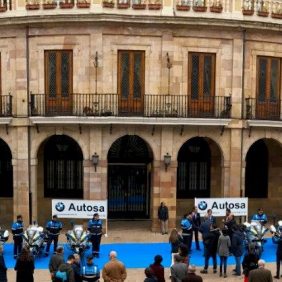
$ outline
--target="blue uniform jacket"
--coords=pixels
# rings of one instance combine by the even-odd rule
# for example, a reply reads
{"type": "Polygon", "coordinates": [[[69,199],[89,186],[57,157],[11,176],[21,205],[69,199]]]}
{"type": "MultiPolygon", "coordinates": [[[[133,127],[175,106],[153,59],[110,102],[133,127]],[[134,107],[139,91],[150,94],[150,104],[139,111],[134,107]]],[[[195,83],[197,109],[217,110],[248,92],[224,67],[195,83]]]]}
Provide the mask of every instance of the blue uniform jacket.
{"type": "Polygon", "coordinates": [[[254,220],[266,223],[267,222],[267,218],[266,214],[258,215],[260,214],[254,214],[252,218],[252,220],[254,220]]]}
{"type": "Polygon", "coordinates": [[[23,234],[23,230],[24,226],[22,222],[19,222],[17,221],[13,223],[12,226],[11,231],[12,229],[12,234],[16,237],[21,237],[23,234]]]}
{"type": "Polygon", "coordinates": [[[46,228],[49,232],[49,234],[54,235],[59,235],[60,231],[62,228],[62,223],[58,221],[55,221],[51,220],[46,224],[46,228]]]}
{"type": "Polygon", "coordinates": [[[192,224],[187,218],[183,218],[181,221],[181,226],[183,233],[190,233],[192,230],[192,224]]]}
{"type": "Polygon", "coordinates": [[[102,221],[100,219],[96,220],[94,219],[92,219],[88,221],[88,230],[90,231],[91,235],[101,235],[102,233],[102,221]]]}

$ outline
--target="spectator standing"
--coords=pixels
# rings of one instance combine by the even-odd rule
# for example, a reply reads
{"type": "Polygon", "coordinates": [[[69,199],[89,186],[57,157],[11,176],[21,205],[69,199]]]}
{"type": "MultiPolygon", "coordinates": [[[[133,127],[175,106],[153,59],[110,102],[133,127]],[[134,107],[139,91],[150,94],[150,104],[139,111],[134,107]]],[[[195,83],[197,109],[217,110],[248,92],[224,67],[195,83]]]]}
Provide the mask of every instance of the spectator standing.
{"type": "Polygon", "coordinates": [[[3,282],[7,282],[7,268],[5,262],[5,260],[3,254],[3,245],[0,245],[0,281],[3,282]]]}
{"type": "Polygon", "coordinates": [[[217,258],[216,260],[217,252],[217,247],[220,234],[219,230],[218,230],[216,225],[211,225],[209,233],[207,234],[203,237],[204,249],[205,264],[204,269],[199,272],[204,273],[208,273],[208,266],[210,257],[212,258],[213,262],[213,273],[217,273],[217,258]]]}
{"type": "Polygon", "coordinates": [[[230,237],[230,241],[232,239],[233,231],[233,227],[236,223],[234,215],[228,207],[226,210],[226,216],[224,220],[223,218],[223,223],[224,227],[223,228],[227,229],[229,237],[230,237]]]}
{"type": "Polygon", "coordinates": [[[280,277],[280,263],[282,260],[282,237],[278,235],[279,234],[282,232],[282,226],[278,226],[279,229],[278,234],[275,234],[273,235],[272,240],[274,244],[277,244],[276,255],[276,276],[273,278],[279,279],[280,277]]]}
{"type": "Polygon", "coordinates": [[[211,229],[212,224],[210,220],[207,215],[204,217],[204,221],[201,224],[199,230],[200,234],[201,233],[203,240],[203,245],[205,249],[204,241],[204,237],[210,232],[210,227],[211,229]]]}
{"type": "Polygon", "coordinates": [[[161,228],[161,235],[168,234],[168,222],[169,216],[168,209],[165,203],[163,202],[162,201],[158,209],[158,218],[160,222],[161,228]]]}
{"type": "Polygon", "coordinates": [[[110,259],[110,261],[106,264],[105,264],[103,269],[102,272],[102,276],[105,282],[109,282],[113,281],[120,282],[126,281],[125,280],[127,276],[126,270],[124,264],[118,260],[117,259],[117,254],[115,251],[111,251],[109,255],[110,259]]]}
{"type": "Polygon", "coordinates": [[[187,264],[186,264],[182,262],[182,258],[179,254],[175,254],[174,257],[174,263],[170,268],[171,276],[171,282],[181,282],[183,278],[187,275],[188,268],[187,264]]]}
{"type": "Polygon", "coordinates": [[[231,252],[233,255],[235,259],[236,264],[235,268],[235,272],[233,275],[241,276],[241,258],[244,252],[244,239],[245,237],[239,226],[235,224],[232,228],[233,228],[233,233],[231,241],[231,252]]]}
{"type": "Polygon", "coordinates": [[[169,242],[171,247],[172,263],[173,265],[174,255],[175,254],[177,254],[179,249],[180,244],[183,242],[183,238],[182,237],[177,231],[178,230],[174,228],[171,232],[169,238],[169,242]]]}
{"type": "Polygon", "coordinates": [[[188,249],[186,245],[182,243],[181,245],[180,243],[179,250],[179,254],[182,258],[182,262],[186,264],[187,265],[189,265],[189,256],[188,249]]]}
{"type": "Polygon", "coordinates": [[[252,220],[260,222],[263,226],[264,225],[267,223],[267,217],[263,210],[263,208],[259,208],[257,212],[257,213],[252,216],[252,220]]]}
{"type": "Polygon", "coordinates": [[[188,250],[189,254],[191,250],[192,238],[193,231],[192,226],[192,219],[191,214],[185,214],[182,219],[181,221],[182,235],[183,239],[183,243],[187,246],[188,250]]]}
{"type": "Polygon", "coordinates": [[[87,257],[87,261],[85,266],[82,267],[82,281],[85,282],[94,282],[99,280],[100,276],[100,272],[98,266],[94,264],[93,259],[95,258],[91,255],[87,257]]]}
{"type": "Polygon", "coordinates": [[[74,254],[75,259],[73,264],[72,265],[73,270],[74,272],[75,282],[82,282],[81,271],[81,260],[79,254],[74,254]]]}
{"type": "Polygon", "coordinates": [[[161,263],[163,259],[161,255],[156,255],[154,258],[154,263],[150,265],[150,267],[152,270],[154,275],[157,279],[158,282],[163,282],[165,281],[164,274],[164,268],[162,264],[161,263]]]}
{"type": "Polygon", "coordinates": [[[198,213],[198,210],[196,206],[194,206],[192,210],[192,226],[194,234],[195,242],[197,251],[198,250],[200,250],[199,239],[198,235],[199,233],[199,229],[201,225],[201,222],[200,213],[198,213]]]}
{"type": "Polygon", "coordinates": [[[190,265],[188,268],[188,273],[182,280],[182,282],[203,282],[203,281],[202,277],[196,274],[196,269],[195,265],[190,265]]]}
{"type": "Polygon", "coordinates": [[[14,244],[14,248],[13,250],[15,260],[20,253],[21,253],[23,240],[22,235],[23,237],[23,230],[24,226],[22,216],[18,214],[17,219],[12,225],[12,228],[11,228],[13,236],[14,244]]]}
{"type": "Polygon", "coordinates": [[[49,263],[49,269],[51,276],[52,281],[55,281],[55,274],[58,270],[61,264],[64,264],[64,259],[63,255],[64,251],[63,247],[59,246],[58,248],[57,246],[56,253],[50,258],[49,263]]]}
{"type": "Polygon", "coordinates": [[[258,267],[258,262],[259,258],[256,252],[255,247],[255,243],[250,243],[248,249],[248,251],[245,255],[242,262],[243,273],[244,275],[244,282],[248,282],[248,280],[249,272],[254,269],[257,269],[258,267]]]}
{"type": "Polygon", "coordinates": [[[89,241],[90,240],[92,244],[92,253],[94,257],[99,257],[100,251],[100,246],[102,234],[102,222],[99,218],[99,214],[98,213],[94,213],[93,217],[88,223],[88,229],[90,233],[89,241]]]}
{"type": "Polygon", "coordinates": [[[208,208],[207,213],[205,217],[210,221],[210,224],[216,224],[216,218],[212,215],[212,211],[213,210],[209,209],[208,208]]]}
{"type": "Polygon", "coordinates": [[[144,281],[145,282],[157,282],[157,278],[153,275],[153,272],[151,268],[150,267],[146,267],[144,272],[146,277],[144,281]]]}
{"type": "Polygon", "coordinates": [[[250,271],[249,274],[249,282],[271,282],[273,281],[271,273],[271,271],[267,269],[265,269],[265,261],[261,259],[258,262],[258,268],[250,271]]]}
{"type": "Polygon", "coordinates": [[[218,241],[218,245],[217,250],[218,250],[218,254],[220,257],[220,278],[222,275],[222,269],[223,267],[224,277],[225,279],[227,276],[226,272],[227,268],[227,259],[229,255],[229,250],[231,246],[231,242],[230,238],[228,234],[228,230],[227,229],[223,229],[218,241]]]}
{"type": "MultiPolygon", "coordinates": [[[[72,267],[73,263],[75,262],[75,258],[73,254],[72,254],[68,256],[67,261],[66,263],[63,263],[59,266],[58,271],[62,272],[66,272],[67,276],[67,282],[76,282],[75,279],[74,271],[72,267]]],[[[56,277],[54,281],[58,282],[61,280],[57,280],[56,277]]]]}
{"type": "Polygon", "coordinates": [[[48,238],[45,255],[47,256],[49,255],[50,247],[53,240],[54,242],[54,254],[56,251],[58,243],[58,239],[60,232],[62,228],[62,224],[58,219],[57,215],[53,215],[52,220],[49,221],[46,226],[47,234],[48,238]]]}
{"type": "Polygon", "coordinates": [[[16,264],[14,268],[16,271],[17,272],[16,277],[16,282],[33,282],[34,280],[33,275],[35,267],[34,264],[34,260],[32,256],[27,248],[23,248],[16,262],[16,264]]]}

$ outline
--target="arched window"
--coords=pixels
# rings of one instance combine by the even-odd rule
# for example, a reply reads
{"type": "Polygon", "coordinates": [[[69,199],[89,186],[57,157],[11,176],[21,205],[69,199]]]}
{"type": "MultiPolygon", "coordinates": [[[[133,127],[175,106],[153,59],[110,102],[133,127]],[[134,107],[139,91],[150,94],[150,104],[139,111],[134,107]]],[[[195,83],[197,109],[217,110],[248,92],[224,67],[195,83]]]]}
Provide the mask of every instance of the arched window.
{"type": "Polygon", "coordinates": [[[186,142],[181,148],[178,155],[177,183],[177,197],[180,198],[208,197],[210,196],[210,177],[211,155],[210,149],[208,143],[203,139],[205,138],[195,137],[186,142]]]}
{"type": "Polygon", "coordinates": [[[13,174],[12,159],[12,155],[10,150],[7,144],[1,139],[0,140],[0,184],[1,182],[0,189],[0,197],[13,197],[13,174]]]}
{"type": "Polygon", "coordinates": [[[73,139],[64,135],[57,135],[50,138],[47,142],[44,149],[44,197],[83,198],[83,158],[81,149],[73,139]]]}
{"type": "Polygon", "coordinates": [[[246,161],[246,167],[245,188],[245,196],[251,198],[267,198],[268,194],[268,151],[267,146],[263,140],[259,140],[253,144],[250,148],[247,154],[246,161]]]}

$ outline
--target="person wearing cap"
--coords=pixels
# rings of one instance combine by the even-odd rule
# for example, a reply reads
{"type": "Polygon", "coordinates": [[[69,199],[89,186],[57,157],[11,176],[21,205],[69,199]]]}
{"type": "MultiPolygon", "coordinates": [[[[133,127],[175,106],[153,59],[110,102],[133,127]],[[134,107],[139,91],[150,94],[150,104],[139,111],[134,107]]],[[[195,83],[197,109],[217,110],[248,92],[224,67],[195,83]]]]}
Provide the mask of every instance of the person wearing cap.
{"type": "Polygon", "coordinates": [[[12,224],[12,228],[11,228],[13,236],[14,244],[14,248],[13,250],[15,260],[20,253],[21,253],[23,241],[23,229],[24,227],[22,215],[18,215],[17,218],[17,220],[12,224]]]}
{"type": "Polygon", "coordinates": [[[92,255],[88,255],[86,259],[86,265],[82,267],[82,281],[85,282],[91,282],[98,281],[100,277],[100,272],[98,266],[94,264],[93,259],[94,261],[94,256],[92,255]]]}
{"type": "Polygon", "coordinates": [[[189,265],[188,269],[188,273],[182,280],[182,282],[203,282],[203,281],[202,277],[196,274],[196,269],[195,265],[189,265]]]}
{"type": "Polygon", "coordinates": [[[88,230],[90,233],[89,240],[92,244],[92,252],[93,256],[98,258],[100,253],[100,246],[102,234],[102,222],[99,218],[99,214],[97,213],[96,212],[93,216],[93,218],[88,221],[88,230]]]}
{"type": "Polygon", "coordinates": [[[252,219],[253,221],[257,221],[261,223],[263,225],[267,223],[267,217],[263,210],[263,208],[259,208],[256,214],[253,215],[252,219]]]}
{"type": "Polygon", "coordinates": [[[46,248],[45,255],[47,256],[49,255],[50,247],[53,240],[54,242],[54,254],[56,251],[58,243],[58,239],[60,232],[62,228],[62,224],[58,219],[57,215],[53,215],[52,220],[48,221],[46,225],[47,235],[48,239],[46,248]]]}

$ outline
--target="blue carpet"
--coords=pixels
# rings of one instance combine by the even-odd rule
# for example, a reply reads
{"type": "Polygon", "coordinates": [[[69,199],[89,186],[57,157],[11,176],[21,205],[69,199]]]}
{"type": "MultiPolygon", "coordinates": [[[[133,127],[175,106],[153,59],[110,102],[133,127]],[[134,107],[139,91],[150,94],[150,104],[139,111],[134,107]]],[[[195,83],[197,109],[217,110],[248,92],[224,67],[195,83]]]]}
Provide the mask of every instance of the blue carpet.
{"type": "MultiPolygon", "coordinates": [[[[101,254],[99,259],[95,259],[95,263],[99,266],[100,270],[108,260],[108,255],[111,250],[117,251],[119,259],[125,264],[127,268],[144,268],[153,262],[153,259],[156,254],[160,254],[163,258],[163,264],[165,267],[169,267],[171,263],[170,245],[167,243],[118,243],[114,244],[101,244],[101,254]]],[[[271,239],[268,239],[264,247],[264,251],[262,258],[267,262],[275,262],[275,258],[276,246],[272,243],[271,239]]],[[[6,264],[8,268],[13,268],[15,264],[15,260],[13,258],[13,244],[9,243],[4,245],[4,255],[6,264]]],[[[195,246],[193,242],[190,262],[198,266],[203,266],[204,261],[203,252],[195,250],[195,246]]],[[[36,269],[47,269],[50,257],[42,257],[36,257],[35,263],[36,269]]],[[[66,244],[64,244],[65,258],[72,252],[70,250],[66,244]]],[[[235,261],[233,257],[228,257],[228,264],[235,264],[235,261]]],[[[86,255],[91,252],[87,251],[86,255]]]]}

